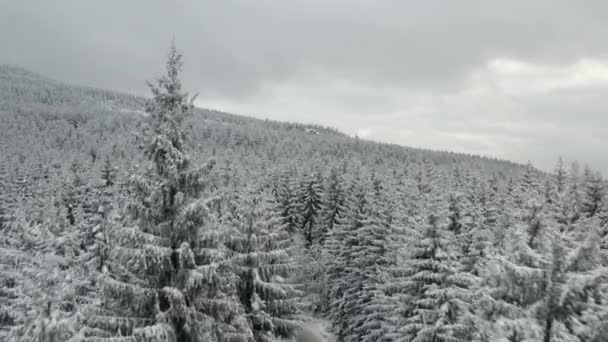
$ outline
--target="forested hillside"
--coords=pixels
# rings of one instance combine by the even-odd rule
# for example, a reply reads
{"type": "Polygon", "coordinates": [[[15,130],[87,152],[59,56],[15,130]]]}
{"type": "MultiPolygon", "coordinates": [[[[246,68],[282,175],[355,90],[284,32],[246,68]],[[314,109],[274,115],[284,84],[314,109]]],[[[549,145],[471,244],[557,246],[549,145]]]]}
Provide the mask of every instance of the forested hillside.
{"type": "Polygon", "coordinates": [[[173,49],[169,55],[165,75],[150,84],[150,99],[61,83],[16,67],[0,65],[0,341],[278,341],[291,339],[302,324],[313,318],[328,319],[337,341],[511,341],[606,341],[608,336],[608,206],[605,181],[594,170],[558,160],[553,173],[543,173],[532,166],[468,155],[416,149],[361,140],[324,127],[261,120],[196,108],[178,79],[182,57],[173,49]]]}

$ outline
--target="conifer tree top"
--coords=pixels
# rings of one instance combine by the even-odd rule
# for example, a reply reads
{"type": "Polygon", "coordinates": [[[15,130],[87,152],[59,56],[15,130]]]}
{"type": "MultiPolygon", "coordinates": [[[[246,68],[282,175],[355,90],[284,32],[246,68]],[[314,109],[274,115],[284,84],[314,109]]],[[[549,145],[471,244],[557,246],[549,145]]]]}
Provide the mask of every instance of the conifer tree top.
{"type": "Polygon", "coordinates": [[[144,149],[146,156],[153,160],[159,175],[166,177],[171,177],[188,166],[188,159],[184,153],[184,143],[185,137],[181,126],[185,118],[192,110],[194,97],[182,91],[179,76],[183,63],[182,56],[177,50],[174,44],[172,44],[166,65],[166,74],[158,78],[155,83],[148,83],[154,97],[147,105],[146,112],[151,116],[145,131],[146,141],[144,149]]]}

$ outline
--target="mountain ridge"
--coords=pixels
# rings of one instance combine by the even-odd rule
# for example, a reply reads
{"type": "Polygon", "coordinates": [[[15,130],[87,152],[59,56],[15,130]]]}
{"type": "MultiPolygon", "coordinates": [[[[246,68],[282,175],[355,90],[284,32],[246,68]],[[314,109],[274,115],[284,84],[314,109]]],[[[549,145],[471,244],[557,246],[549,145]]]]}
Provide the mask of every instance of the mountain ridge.
{"type": "MultiPolygon", "coordinates": [[[[40,102],[44,105],[55,105],[54,100],[71,105],[82,105],[81,101],[85,101],[84,106],[100,106],[99,110],[103,111],[105,106],[110,112],[132,113],[141,114],[145,106],[146,98],[128,93],[69,83],[51,78],[16,65],[0,64],[0,101],[4,97],[5,103],[0,103],[0,110],[9,111],[21,107],[25,101],[16,101],[20,104],[11,104],[14,95],[21,92],[8,89],[7,84],[11,84],[15,88],[25,90],[29,87],[33,88],[29,94],[25,91],[26,99],[35,102],[40,102]],[[3,91],[6,96],[1,96],[3,91]],[[8,108],[5,102],[9,103],[8,108]]],[[[508,164],[512,166],[524,167],[522,163],[494,157],[444,150],[436,150],[365,139],[350,136],[335,128],[316,124],[307,124],[294,122],[265,119],[225,112],[203,107],[196,107],[196,112],[206,118],[210,117],[219,120],[243,124],[247,122],[253,122],[275,128],[291,130],[295,129],[300,130],[313,129],[321,133],[333,135],[367,143],[396,147],[411,151],[448,154],[455,156],[508,164]]],[[[90,111],[90,108],[83,108],[82,112],[90,111]]]]}

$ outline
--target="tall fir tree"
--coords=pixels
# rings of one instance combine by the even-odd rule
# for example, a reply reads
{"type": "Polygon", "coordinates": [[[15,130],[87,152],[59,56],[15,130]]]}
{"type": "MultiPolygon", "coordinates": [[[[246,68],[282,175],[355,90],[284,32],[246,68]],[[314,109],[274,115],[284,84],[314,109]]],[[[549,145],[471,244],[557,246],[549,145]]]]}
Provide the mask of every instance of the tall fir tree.
{"type": "Polygon", "coordinates": [[[172,45],[166,66],[167,74],[159,78],[155,84],[149,84],[154,97],[147,105],[148,121],[142,137],[142,148],[151,165],[145,173],[131,178],[133,200],[129,205],[130,216],[136,227],[116,229],[111,241],[112,247],[110,272],[103,280],[103,291],[106,299],[96,316],[90,317],[89,322],[93,327],[106,331],[105,336],[114,336],[113,340],[131,340],[193,342],[222,339],[222,336],[214,336],[220,323],[215,320],[217,310],[209,305],[210,294],[219,280],[216,264],[197,264],[196,256],[199,246],[199,231],[205,222],[205,204],[199,197],[204,184],[204,179],[213,163],[194,168],[186,152],[185,135],[182,126],[184,119],[191,112],[193,98],[182,91],[179,75],[182,64],[182,57],[172,45]]]}

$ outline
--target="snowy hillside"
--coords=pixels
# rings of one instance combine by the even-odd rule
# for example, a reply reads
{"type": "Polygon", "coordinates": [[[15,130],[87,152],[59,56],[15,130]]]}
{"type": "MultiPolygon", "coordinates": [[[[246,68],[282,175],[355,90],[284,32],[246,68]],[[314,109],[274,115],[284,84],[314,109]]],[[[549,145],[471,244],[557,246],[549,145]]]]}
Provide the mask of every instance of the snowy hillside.
{"type": "Polygon", "coordinates": [[[292,340],[302,328],[328,330],[336,341],[606,341],[608,334],[608,208],[604,179],[592,170],[557,160],[555,172],[548,174],[526,165],[474,156],[376,143],[352,138],[330,128],[257,119],[196,108],[178,80],[181,57],[173,50],[164,76],[152,84],[150,100],[121,93],[63,84],[17,67],[0,66],[0,341],[267,341],[292,340]]]}

